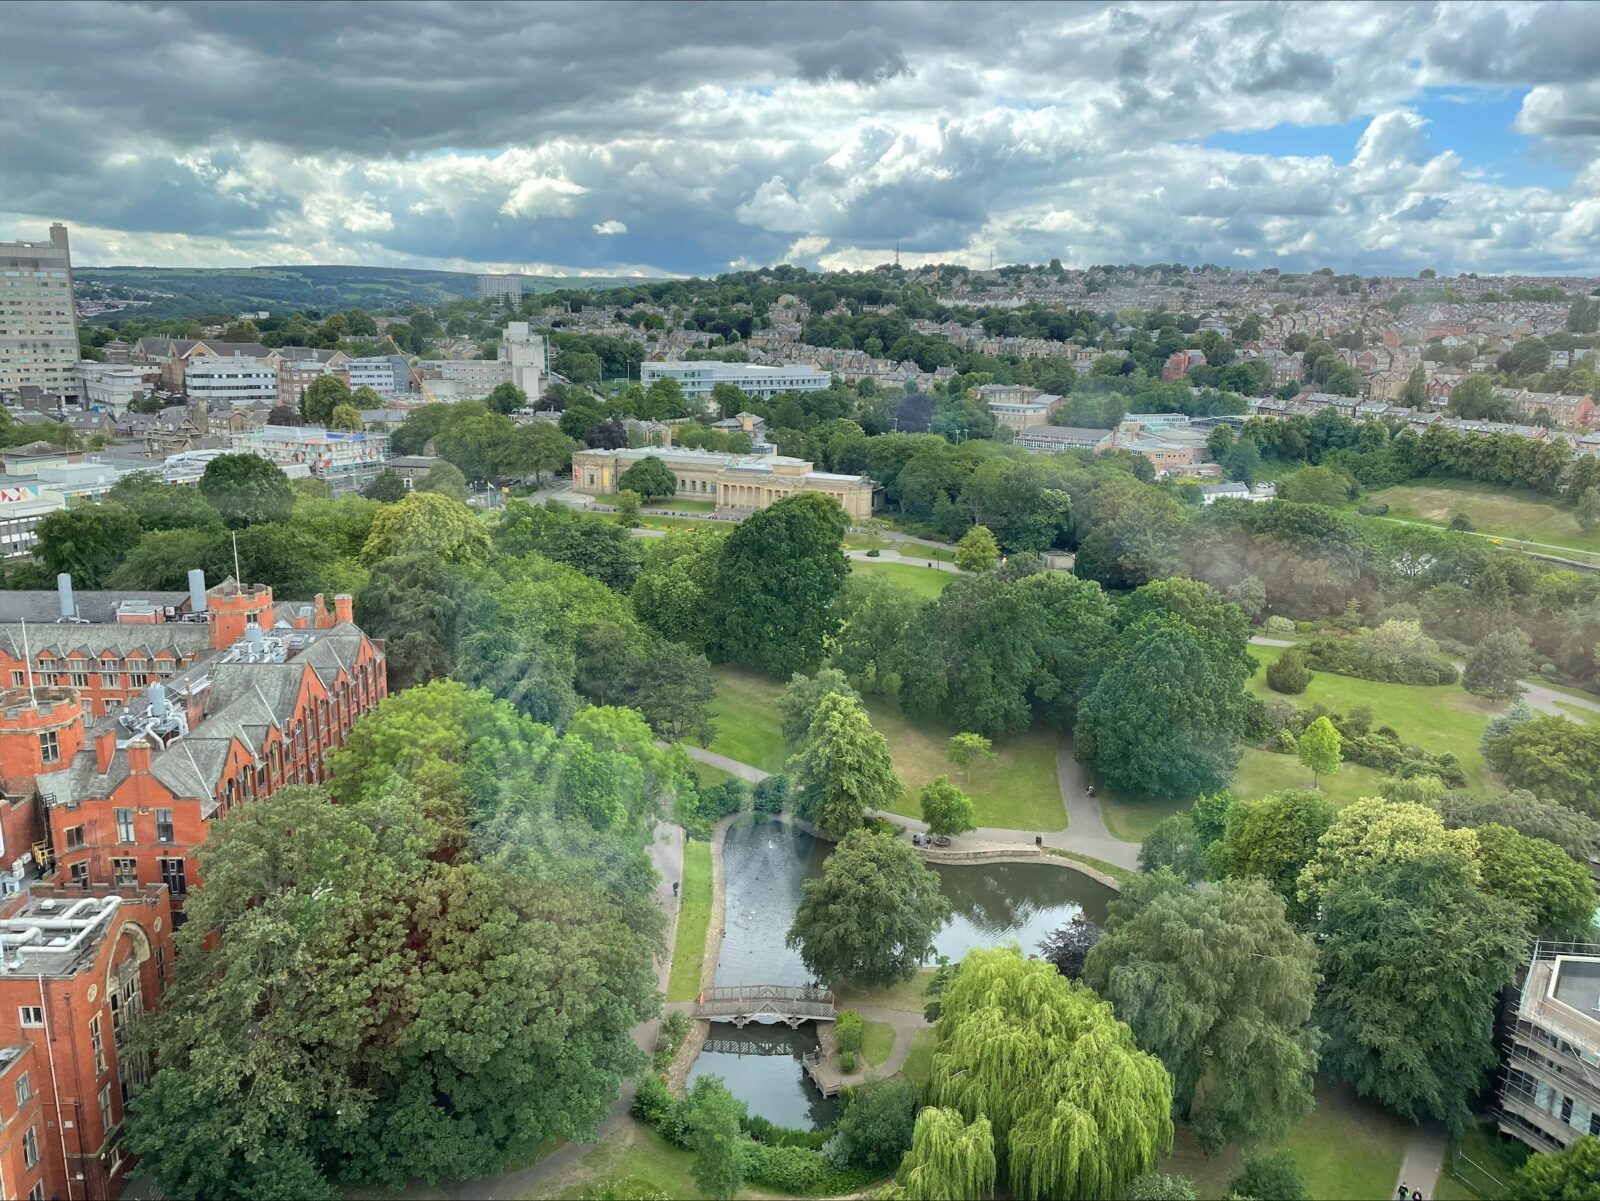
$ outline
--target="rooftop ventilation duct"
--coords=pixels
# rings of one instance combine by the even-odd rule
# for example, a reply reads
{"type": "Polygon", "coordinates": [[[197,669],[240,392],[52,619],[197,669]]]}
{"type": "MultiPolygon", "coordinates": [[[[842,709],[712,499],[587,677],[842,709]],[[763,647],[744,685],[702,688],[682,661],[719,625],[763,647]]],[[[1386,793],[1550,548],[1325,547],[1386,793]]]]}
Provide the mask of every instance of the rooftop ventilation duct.
{"type": "Polygon", "coordinates": [[[205,575],[202,569],[189,570],[188,575],[191,608],[191,612],[197,614],[205,612],[207,607],[205,575]]]}
{"type": "Polygon", "coordinates": [[[74,621],[78,617],[74,594],[71,574],[62,572],[58,574],[57,580],[60,611],[61,620],[74,621]]]}

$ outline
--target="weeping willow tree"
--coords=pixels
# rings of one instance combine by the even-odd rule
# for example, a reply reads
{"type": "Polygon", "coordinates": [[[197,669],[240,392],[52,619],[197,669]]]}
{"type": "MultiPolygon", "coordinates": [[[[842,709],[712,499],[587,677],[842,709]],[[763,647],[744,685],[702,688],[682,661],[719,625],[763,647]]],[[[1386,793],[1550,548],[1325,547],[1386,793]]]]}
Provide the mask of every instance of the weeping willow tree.
{"type": "Polygon", "coordinates": [[[912,1147],[902,1162],[897,1185],[884,1193],[890,1201],[949,1201],[956,1198],[982,1198],[992,1196],[997,1168],[990,1121],[981,1117],[968,1124],[956,1110],[930,1107],[920,1111],[915,1122],[912,1147]]]}
{"type": "Polygon", "coordinates": [[[1172,1143],[1172,1079],[1160,1060],[1138,1050],[1130,1031],[1092,991],[1066,979],[1046,960],[1024,960],[1016,947],[971,951],[942,995],[929,1098],[970,1120],[987,1117],[1010,1190],[1020,1199],[1117,1197],[1130,1179],[1151,1169],[1172,1143]]]}

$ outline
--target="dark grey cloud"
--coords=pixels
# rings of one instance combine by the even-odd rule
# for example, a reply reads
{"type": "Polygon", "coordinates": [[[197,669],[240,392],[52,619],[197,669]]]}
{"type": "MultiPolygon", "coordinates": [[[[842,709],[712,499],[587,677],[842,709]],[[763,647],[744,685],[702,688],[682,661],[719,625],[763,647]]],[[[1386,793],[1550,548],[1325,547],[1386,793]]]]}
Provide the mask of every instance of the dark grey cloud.
{"type": "Polygon", "coordinates": [[[810,82],[837,81],[866,85],[874,85],[912,72],[903,53],[895,41],[879,31],[868,31],[860,34],[847,35],[830,44],[816,44],[797,48],[795,58],[799,77],[810,82]]]}

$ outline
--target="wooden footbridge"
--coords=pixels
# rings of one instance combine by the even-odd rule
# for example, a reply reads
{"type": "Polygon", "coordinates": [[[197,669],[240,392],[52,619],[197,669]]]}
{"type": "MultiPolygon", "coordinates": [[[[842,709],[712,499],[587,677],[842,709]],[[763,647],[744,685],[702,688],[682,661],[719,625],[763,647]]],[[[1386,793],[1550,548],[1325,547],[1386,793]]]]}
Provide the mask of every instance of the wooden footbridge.
{"type": "Polygon", "coordinates": [[[831,991],[814,987],[779,985],[741,985],[732,987],[712,988],[702,991],[694,1007],[693,1017],[742,1027],[753,1020],[774,1019],[782,1021],[792,1028],[807,1020],[832,1021],[837,1017],[836,998],[831,991]]]}

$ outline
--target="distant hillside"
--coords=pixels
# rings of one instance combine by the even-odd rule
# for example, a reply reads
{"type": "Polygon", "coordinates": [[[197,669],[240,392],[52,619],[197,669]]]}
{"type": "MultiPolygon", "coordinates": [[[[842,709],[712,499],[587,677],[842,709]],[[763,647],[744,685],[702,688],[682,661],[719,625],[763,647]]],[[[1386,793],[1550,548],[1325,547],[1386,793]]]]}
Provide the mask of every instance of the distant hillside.
{"type": "MultiPolygon", "coordinates": [[[[432,304],[477,296],[476,275],[460,272],[352,266],[308,266],[211,269],[124,267],[76,267],[75,280],[81,286],[128,290],[136,295],[158,293],[149,306],[141,306],[122,315],[158,319],[195,316],[206,313],[232,314],[252,310],[308,310],[326,312],[358,307],[376,311],[399,305],[432,304]]],[[[533,295],[570,287],[606,288],[637,282],[626,279],[528,276],[524,290],[533,295]]],[[[117,314],[105,314],[92,320],[99,322],[116,319],[117,314]]]]}

